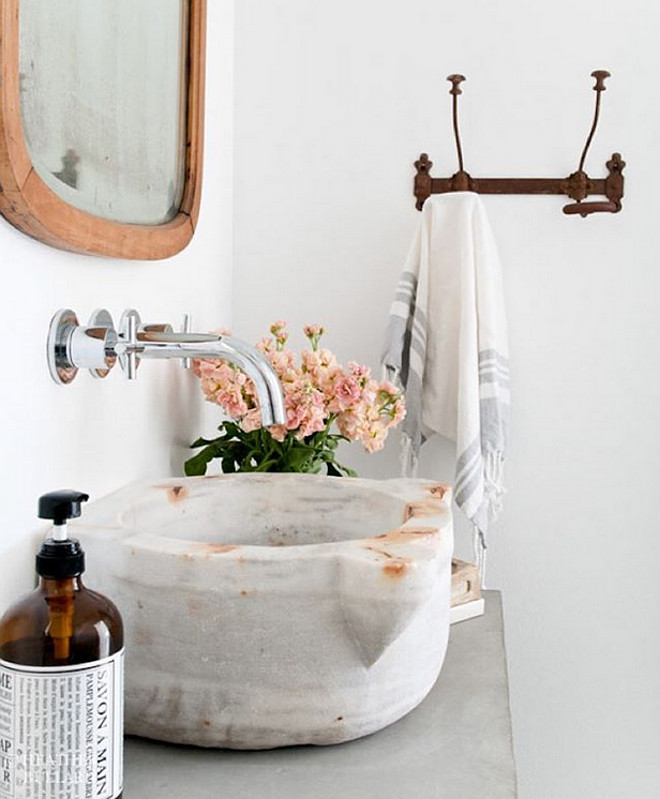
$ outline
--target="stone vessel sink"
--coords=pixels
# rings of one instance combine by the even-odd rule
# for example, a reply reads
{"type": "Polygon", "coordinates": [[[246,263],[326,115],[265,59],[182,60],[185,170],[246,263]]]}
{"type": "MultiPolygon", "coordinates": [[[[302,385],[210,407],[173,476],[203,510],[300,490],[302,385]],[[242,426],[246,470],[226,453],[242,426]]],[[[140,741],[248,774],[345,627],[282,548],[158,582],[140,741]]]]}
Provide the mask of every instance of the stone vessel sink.
{"type": "Polygon", "coordinates": [[[87,583],[113,599],[122,611],[126,629],[126,728],[129,733],[166,741],[203,746],[255,749],[301,744],[332,744],[364,736],[392,723],[417,706],[433,686],[444,660],[449,628],[451,558],[453,546],[450,488],[424,480],[377,481],[283,474],[240,474],[209,478],[174,479],[133,484],[89,506],[83,520],[72,525],[87,554],[87,583]]]}

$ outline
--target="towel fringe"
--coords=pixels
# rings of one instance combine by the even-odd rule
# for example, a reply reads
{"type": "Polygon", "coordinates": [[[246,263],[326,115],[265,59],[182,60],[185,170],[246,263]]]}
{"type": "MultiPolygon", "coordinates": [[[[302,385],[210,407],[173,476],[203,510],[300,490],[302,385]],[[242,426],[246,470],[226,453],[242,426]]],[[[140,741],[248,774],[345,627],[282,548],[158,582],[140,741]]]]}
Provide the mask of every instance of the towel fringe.
{"type": "Polygon", "coordinates": [[[417,448],[414,448],[412,438],[403,431],[401,438],[400,462],[401,470],[401,476],[405,478],[412,478],[417,477],[419,461],[417,448]]]}
{"type": "Polygon", "coordinates": [[[492,450],[485,453],[484,462],[484,494],[489,507],[489,516],[491,520],[495,520],[503,508],[503,500],[506,490],[503,485],[503,475],[504,455],[502,451],[496,450],[492,450]]]}
{"type": "Polygon", "coordinates": [[[475,525],[473,525],[473,556],[475,565],[476,565],[480,575],[481,587],[485,589],[487,548],[483,532],[475,525]]]}

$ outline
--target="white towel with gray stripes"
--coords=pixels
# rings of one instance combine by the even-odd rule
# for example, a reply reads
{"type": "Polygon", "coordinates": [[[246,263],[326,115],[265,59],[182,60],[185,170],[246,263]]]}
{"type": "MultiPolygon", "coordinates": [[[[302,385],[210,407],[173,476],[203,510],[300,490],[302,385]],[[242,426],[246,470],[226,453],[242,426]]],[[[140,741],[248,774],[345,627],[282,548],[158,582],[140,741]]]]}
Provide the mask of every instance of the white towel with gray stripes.
{"type": "Polygon", "coordinates": [[[467,191],[431,196],[424,204],[419,227],[411,247],[391,310],[382,362],[387,375],[405,389],[407,414],[403,424],[403,476],[415,476],[420,446],[436,433],[456,442],[456,459],[454,494],[456,502],[475,527],[475,558],[483,570],[488,527],[501,508],[503,463],[507,441],[510,398],[507,332],[500,263],[495,242],[479,195],[467,191]]]}

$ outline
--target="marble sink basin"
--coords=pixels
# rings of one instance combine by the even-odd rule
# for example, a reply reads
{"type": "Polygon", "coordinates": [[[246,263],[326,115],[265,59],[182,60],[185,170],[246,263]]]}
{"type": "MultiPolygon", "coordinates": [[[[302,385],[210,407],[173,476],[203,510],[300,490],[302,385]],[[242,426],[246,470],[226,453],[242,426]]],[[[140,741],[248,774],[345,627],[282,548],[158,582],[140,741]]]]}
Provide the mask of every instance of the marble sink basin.
{"type": "Polygon", "coordinates": [[[367,735],[399,719],[422,701],[438,677],[446,649],[449,625],[451,564],[453,538],[449,487],[424,480],[377,481],[280,474],[242,474],[208,478],[171,479],[133,484],[87,507],[84,518],[72,525],[87,554],[87,584],[112,598],[121,610],[126,628],[126,732],[166,741],[210,747],[257,749],[299,744],[333,744],[367,735]]]}

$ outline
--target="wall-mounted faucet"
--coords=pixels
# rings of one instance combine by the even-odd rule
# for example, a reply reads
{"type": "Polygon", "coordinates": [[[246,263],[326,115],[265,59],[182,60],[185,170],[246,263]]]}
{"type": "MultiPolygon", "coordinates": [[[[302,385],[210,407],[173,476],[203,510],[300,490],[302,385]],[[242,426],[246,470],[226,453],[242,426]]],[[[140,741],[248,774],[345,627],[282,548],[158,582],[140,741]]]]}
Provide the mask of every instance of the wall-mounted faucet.
{"type": "Polygon", "coordinates": [[[74,312],[69,309],[62,309],[54,315],[50,325],[47,344],[48,367],[52,378],[57,384],[66,385],[73,381],[79,369],[87,368],[95,378],[105,378],[118,360],[128,379],[136,379],[138,365],[142,359],[163,359],[180,358],[185,368],[190,368],[193,358],[200,358],[226,360],[238,366],[253,381],[258,398],[264,426],[285,423],[284,401],[280,382],[270,363],[259,350],[234,337],[190,332],[190,318],[186,316],[180,333],[175,333],[170,324],[143,324],[137,311],[130,309],[124,312],[116,329],[110,314],[105,310],[98,310],[93,313],[87,326],[81,326],[74,312]]]}

